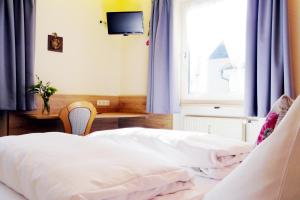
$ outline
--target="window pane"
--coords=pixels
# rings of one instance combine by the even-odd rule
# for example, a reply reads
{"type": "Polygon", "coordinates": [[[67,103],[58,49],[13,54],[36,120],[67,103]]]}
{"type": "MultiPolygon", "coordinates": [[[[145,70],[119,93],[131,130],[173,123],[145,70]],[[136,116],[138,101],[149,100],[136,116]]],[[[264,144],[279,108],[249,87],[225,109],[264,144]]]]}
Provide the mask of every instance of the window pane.
{"type": "Polygon", "coordinates": [[[186,15],[186,26],[187,30],[186,34],[189,53],[189,85],[189,96],[199,97],[205,99],[243,99],[245,64],[245,59],[246,7],[247,3],[246,0],[219,0],[217,1],[200,1],[200,3],[190,5],[187,10],[186,15]]]}

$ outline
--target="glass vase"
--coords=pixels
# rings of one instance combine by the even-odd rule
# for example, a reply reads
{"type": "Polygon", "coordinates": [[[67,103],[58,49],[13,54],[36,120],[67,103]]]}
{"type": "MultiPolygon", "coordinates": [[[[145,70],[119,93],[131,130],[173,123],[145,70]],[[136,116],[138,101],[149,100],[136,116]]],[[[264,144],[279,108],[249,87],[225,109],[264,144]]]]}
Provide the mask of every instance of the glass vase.
{"type": "Polygon", "coordinates": [[[43,98],[43,103],[42,114],[46,114],[49,115],[50,113],[50,105],[49,98],[45,98],[44,100],[43,98]]]}

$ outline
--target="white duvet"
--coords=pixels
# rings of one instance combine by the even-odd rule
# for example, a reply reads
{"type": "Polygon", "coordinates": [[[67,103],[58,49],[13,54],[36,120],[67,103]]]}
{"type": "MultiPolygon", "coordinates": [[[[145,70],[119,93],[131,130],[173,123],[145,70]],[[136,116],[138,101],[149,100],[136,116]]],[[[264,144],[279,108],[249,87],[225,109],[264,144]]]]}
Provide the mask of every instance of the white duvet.
{"type": "Polygon", "coordinates": [[[237,167],[249,154],[253,148],[253,146],[240,141],[225,138],[205,133],[169,130],[138,128],[126,128],[120,129],[95,132],[87,137],[108,139],[123,144],[130,142],[136,142],[163,156],[168,160],[179,166],[191,168],[200,176],[219,180],[222,179],[237,167]]]}
{"type": "Polygon", "coordinates": [[[159,196],[191,189],[193,186],[190,180],[190,175],[184,170],[173,166],[165,161],[164,158],[147,149],[135,142],[123,144],[101,138],[94,138],[74,136],[60,133],[44,133],[19,136],[13,136],[0,138],[0,181],[30,200],[117,200],[134,199],[139,200],[153,199],[159,196]]]}

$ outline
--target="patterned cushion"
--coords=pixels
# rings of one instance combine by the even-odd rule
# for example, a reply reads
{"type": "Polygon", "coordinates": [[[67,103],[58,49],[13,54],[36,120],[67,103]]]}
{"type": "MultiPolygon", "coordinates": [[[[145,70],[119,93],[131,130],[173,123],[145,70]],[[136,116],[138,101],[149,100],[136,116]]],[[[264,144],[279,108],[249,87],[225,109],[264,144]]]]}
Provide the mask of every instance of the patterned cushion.
{"type": "Polygon", "coordinates": [[[279,116],[277,121],[276,126],[278,126],[278,125],[285,116],[289,109],[293,103],[294,100],[288,96],[287,95],[283,95],[274,103],[272,107],[271,112],[275,112],[280,115],[279,116]]]}
{"type": "Polygon", "coordinates": [[[262,127],[259,135],[257,141],[257,145],[259,144],[270,135],[271,135],[273,131],[279,124],[285,116],[289,109],[293,103],[293,99],[286,95],[283,95],[274,103],[271,110],[267,116],[266,120],[262,127]]]}
{"type": "Polygon", "coordinates": [[[257,140],[257,145],[259,144],[270,135],[273,131],[275,127],[278,120],[279,114],[278,114],[274,112],[270,112],[267,117],[265,123],[263,125],[257,140]]]}

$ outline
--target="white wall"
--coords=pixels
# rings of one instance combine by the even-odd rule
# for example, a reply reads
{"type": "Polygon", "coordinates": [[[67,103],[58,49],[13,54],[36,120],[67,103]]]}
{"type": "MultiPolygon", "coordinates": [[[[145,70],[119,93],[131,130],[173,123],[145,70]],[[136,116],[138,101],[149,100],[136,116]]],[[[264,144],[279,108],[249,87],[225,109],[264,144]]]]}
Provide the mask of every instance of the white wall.
{"type": "MultiPolygon", "coordinates": [[[[121,94],[126,95],[145,95],[147,90],[147,71],[148,49],[145,45],[147,37],[151,0],[58,0],[37,0],[37,6],[36,61],[36,68],[35,72],[44,80],[49,80],[59,89],[59,93],[72,94],[98,94],[117,95],[121,94]],[[99,19],[103,18],[105,9],[113,9],[117,6],[121,9],[143,9],[145,16],[145,35],[141,36],[131,36],[127,38],[120,36],[108,36],[106,27],[98,23],[99,19]],[[55,32],[64,37],[64,53],[55,53],[47,51],[47,35],[55,32]]],[[[296,55],[300,46],[298,41],[299,23],[298,11],[300,7],[298,0],[289,0],[289,13],[290,23],[292,58],[292,62],[294,69],[294,75],[296,94],[300,93],[299,81],[297,74],[299,74],[299,60],[296,55]]]]}
{"type": "Polygon", "coordinates": [[[151,0],[137,0],[140,2],[136,6],[136,10],[142,10],[144,15],[144,35],[133,35],[123,38],[123,64],[121,70],[121,82],[120,95],[147,95],[147,85],[148,63],[148,57],[149,47],[145,44],[149,38],[148,36],[149,30],[150,15],[151,9],[151,0]]]}
{"type": "Polygon", "coordinates": [[[148,46],[146,46],[146,42],[148,39],[147,35],[139,36],[129,36],[126,38],[124,38],[123,45],[123,64],[121,68],[121,80],[120,95],[147,95],[147,85],[148,63],[148,46]]]}
{"type": "Polygon", "coordinates": [[[124,66],[122,60],[123,56],[122,43],[123,37],[119,36],[108,36],[106,27],[98,22],[103,16],[102,1],[98,0],[89,1],[83,0],[37,0],[36,33],[36,62],[35,73],[39,75],[43,80],[48,80],[59,89],[59,93],[68,94],[86,94],[109,95],[119,95],[121,82],[121,70],[124,66]],[[47,35],[55,32],[64,37],[64,53],[55,53],[47,50],[47,35]]]}

